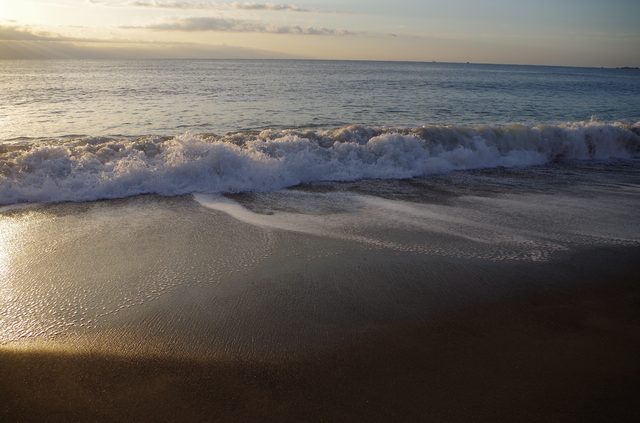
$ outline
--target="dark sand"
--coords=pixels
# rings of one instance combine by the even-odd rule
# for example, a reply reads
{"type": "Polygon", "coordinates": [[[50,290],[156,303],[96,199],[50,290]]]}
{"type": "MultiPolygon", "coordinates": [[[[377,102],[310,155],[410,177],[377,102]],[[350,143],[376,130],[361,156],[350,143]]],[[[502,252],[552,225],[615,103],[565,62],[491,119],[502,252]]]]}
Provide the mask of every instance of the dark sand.
{"type": "MultiPolygon", "coordinates": [[[[118,355],[59,353],[45,351],[0,349],[0,421],[340,421],[547,422],[640,422],[640,286],[636,283],[640,260],[639,248],[609,248],[573,254],[553,263],[525,266],[521,270],[502,273],[505,279],[519,277],[544,288],[482,301],[411,324],[394,323],[341,343],[290,357],[266,360],[188,359],[118,355]],[[550,269],[567,283],[549,284],[550,269]]],[[[493,276],[501,277],[499,263],[493,276]]]]}

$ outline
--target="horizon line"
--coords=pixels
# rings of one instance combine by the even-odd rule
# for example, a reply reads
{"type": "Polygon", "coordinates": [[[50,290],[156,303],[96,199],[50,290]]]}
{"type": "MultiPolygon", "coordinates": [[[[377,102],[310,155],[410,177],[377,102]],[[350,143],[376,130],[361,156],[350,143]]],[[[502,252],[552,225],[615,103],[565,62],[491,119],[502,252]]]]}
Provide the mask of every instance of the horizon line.
{"type": "Polygon", "coordinates": [[[628,70],[640,70],[640,66],[603,66],[593,65],[587,66],[532,63],[503,63],[458,61],[418,60],[395,60],[373,59],[336,59],[314,58],[249,58],[245,57],[209,58],[196,57],[192,58],[161,57],[121,58],[83,58],[79,57],[73,58],[21,58],[17,59],[0,57],[0,61],[121,61],[125,62],[140,61],[306,61],[329,62],[358,62],[381,63],[398,63],[431,64],[468,65],[495,66],[520,66],[543,67],[568,68],[591,69],[628,70]]]}

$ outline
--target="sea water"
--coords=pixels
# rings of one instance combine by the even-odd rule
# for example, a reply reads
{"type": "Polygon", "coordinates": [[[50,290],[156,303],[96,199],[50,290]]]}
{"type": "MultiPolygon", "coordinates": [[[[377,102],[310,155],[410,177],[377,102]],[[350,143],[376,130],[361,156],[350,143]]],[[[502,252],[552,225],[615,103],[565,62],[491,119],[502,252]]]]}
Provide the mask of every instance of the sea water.
{"type": "Polygon", "coordinates": [[[291,61],[0,61],[0,345],[35,340],[57,341],[65,347],[99,349],[110,343],[116,351],[225,352],[252,355],[271,345],[274,351],[286,344],[321,343],[338,334],[404,319],[414,322],[446,306],[491,296],[580,282],[584,275],[559,260],[586,249],[638,249],[640,238],[640,73],[630,70],[451,64],[291,61]]]}
{"type": "Polygon", "coordinates": [[[342,126],[353,124],[369,126],[417,126],[433,124],[490,124],[523,123],[529,125],[589,120],[593,115],[604,121],[640,121],[640,72],[634,70],[525,66],[426,63],[252,60],[200,60],[90,61],[69,60],[65,61],[0,61],[0,140],[21,137],[56,137],[81,134],[86,136],[143,135],[175,135],[187,131],[225,133],[249,129],[342,126]]]}
{"type": "Polygon", "coordinates": [[[633,159],[640,152],[640,74],[635,70],[463,64],[253,60],[88,61],[0,61],[0,205],[33,202],[84,201],[146,194],[177,195],[195,192],[214,193],[273,191],[306,182],[410,178],[459,170],[504,167],[522,167],[580,160],[633,159]]]}

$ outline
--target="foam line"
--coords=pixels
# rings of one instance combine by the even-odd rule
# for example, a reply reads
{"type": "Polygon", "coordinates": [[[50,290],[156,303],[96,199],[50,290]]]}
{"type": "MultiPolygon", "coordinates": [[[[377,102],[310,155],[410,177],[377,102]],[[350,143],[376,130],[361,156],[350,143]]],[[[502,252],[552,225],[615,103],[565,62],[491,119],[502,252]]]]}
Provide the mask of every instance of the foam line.
{"type": "Polygon", "coordinates": [[[252,191],[273,191],[298,184],[319,181],[349,181],[372,178],[379,179],[407,178],[457,170],[500,167],[520,167],[577,160],[603,160],[636,157],[640,152],[639,124],[588,122],[574,122],[560,125],[456,126],[432,126],[416,128],[380,128],[353,126],[330,130],[272,130],[232,133],[221,137],[187,134],[173,137],[109,138],[87,137],[69,140],[37,140],[22,146],[0,146],[0,205],[30,202],[85,201],[133,196],[142,194],[179,195],[197,192],[210,193],[226,193],[252,191]]]}

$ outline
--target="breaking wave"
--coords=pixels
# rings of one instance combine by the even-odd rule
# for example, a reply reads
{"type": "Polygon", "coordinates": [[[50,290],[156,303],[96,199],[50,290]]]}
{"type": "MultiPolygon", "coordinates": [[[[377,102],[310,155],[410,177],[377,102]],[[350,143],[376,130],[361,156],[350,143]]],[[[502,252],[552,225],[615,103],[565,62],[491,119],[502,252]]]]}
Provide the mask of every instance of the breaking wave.
{"type": "Polygon", "coordinates": [[[0,144],[0,205],[33,202],[86,201],[147,194],[178,195],[196,192],[217,193],[276,190],[302,183],[318,181],[351,181],[361,179],[393,179],[414,177],[457,170],[499,167],[519,167],[577,160],[601,160],[637,157],[640,153],[640,123],[573,122],[559,125],[452,126],[438,125],[415,128],[382,128],[355,126],[323,130],[288,129],[238,132],[222,136],[188,133],[173,137],[148,137],[128,138],[88,137],[0,144]]]}

